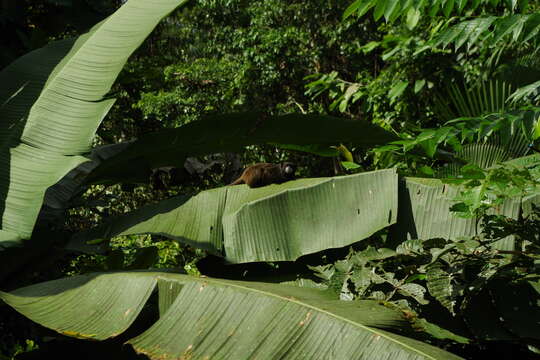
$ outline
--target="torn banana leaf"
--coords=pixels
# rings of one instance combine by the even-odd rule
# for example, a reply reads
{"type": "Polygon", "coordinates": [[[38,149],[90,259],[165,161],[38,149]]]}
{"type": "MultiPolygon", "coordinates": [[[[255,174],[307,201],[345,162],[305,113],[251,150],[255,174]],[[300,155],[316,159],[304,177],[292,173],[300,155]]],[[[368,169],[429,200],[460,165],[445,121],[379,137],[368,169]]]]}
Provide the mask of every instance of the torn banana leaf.
{"type": "Polygon", "coordinates": [[[108,18],[96,25],[87,33],[76,38],[53,42],[18,59],[0,72],[0,164],[0,247],[17,244],[30,237],[47,188],[54,184],[70,170],[87,159],[80,155],[89,151],[96,129],[115,101],[106,97],[114,81],[130,55],[143,41],[160,20],[186,0],[130,0],[108,18]]]}
{"type": "Polygon", "coordinates": [[[121,272],[77,276],[25,287],[9,293],[0,292],[0,298],[25,316],[42,325],[69,336],[101,340],[121,334],[131,325],[147,302],[154,289],[158,289],[160,317],[150,328],[127,342],[138,352],[152,359],[245,359],[251,358],[270,359],[408,359],[459,359],[459,357],[427,344],[395,333],[401,331],[408,333],[410,327],[402,312],[388,308],[373,301],[338,301],[330,293],[320,290],[275,284],[246,282],[194,277],[179,274],[150,272],[121,272]]]}
{"type": "Polygon", "coordinates": [[[107,224],[75,236],[69,247],[73,249],[84,250],[89,242],[99,239],[107,240],[114,236],[145,233],[160,234],[225,257],[229,262],[238,263],[258,261],[290,261],[304,255],[332,248],[343,247],[364,239],[395,222],[397,214],[397,173],[392,169],[339,177],[303,179],[252,189],[244,185],[223,187],[202,192],[190,199],[175,198],[142,208],[128,215],[114,219],[107,224]]]}

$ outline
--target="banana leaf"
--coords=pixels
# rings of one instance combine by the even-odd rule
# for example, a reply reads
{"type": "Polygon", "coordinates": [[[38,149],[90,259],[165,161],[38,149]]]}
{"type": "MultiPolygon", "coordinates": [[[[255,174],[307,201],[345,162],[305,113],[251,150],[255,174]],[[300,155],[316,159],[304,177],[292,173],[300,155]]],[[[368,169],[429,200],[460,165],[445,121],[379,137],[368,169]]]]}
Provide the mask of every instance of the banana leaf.
{"type": "Polygon", "coordinates": [[[146,207],[75,236],[68,248],[76,250],[84,250],[88,244],[100,239],[107,240],[113,236],[146,233],[160,234],[225,257],[229,262],[238,263],[257,261],[291,261],[303,255],[333,248],[342,247],[361,240],[394,223],[397,215],[397,175],[394,169],[390,169],[339,177],[304,179],[252,189],[244,185],[222,187],[202,192],[190,199],[179,197],[146,207]]]}
{"type": "Polygon", "coordinates": [[[139,175],[148,173],[149,169],[166,166],[181,166],[187,156],[197,156],[222,152],[240,151],[246,145],[277,144],[285,148],[327,155],[335,151],[330,147],[349,142],[366,147],[383,144],[397,139],[393,134],[367,121],[337,118],[329,116],[293,114],[274,116],[258,113],[238,113],[210,116],[202,120],[186,124],[178,128],[164,130],[144,135],[119,154],[101,163],[88,177],[87,183],[141,182],[149,180],[139,175]]]}
{"type": "Polygon", "coordinates": [[[120,272],[84,275],[47,282],[19,289],[10,293],[0,292],[0,298],[25,316],[42,325],[66,335],[86,339],[102,340],[122,334],[137,317],[153,292],[157,288],[160,317],[150,328],[127,342],[139,353],[154,359],[246,359],[250,358],[311,359],[459,359],[459,357],[422,342],[392,332],[411,330],[403,313],[368,300],[349,302],[336,300],[331,293],[315,289],[275,284],[225,280],[155,272],[120,272]]]}
{"type": "Polygon", "coordinates": [[[86,160],[81,154],[89,151],[96,129],[115,101],[105,97],[129,56],[142,42],[161,19],[184,1],[180,0],[130,0],[112,15],[78,38],[54,42],[20,58],[0,72],[0,166],[3,170],[0,175],[0,246],[13,245],[30,236],[47,188],[55,183],[71,169],[86,160]]]}

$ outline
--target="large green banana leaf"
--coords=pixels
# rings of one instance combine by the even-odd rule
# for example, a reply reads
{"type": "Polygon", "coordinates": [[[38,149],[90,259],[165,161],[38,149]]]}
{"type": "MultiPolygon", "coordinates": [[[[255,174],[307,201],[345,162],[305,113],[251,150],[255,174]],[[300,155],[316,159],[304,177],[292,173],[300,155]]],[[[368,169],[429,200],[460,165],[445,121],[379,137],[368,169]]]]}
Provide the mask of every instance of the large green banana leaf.
{"type": "Polygon", "coordinates": [[[4,69],[0,74],[0,166],[0,206],[1,220],[0,245],[5,246],[30,236],[46,189],[55,183],[72,168],[86,160],[79,155],[88,151],[96,129],[112,105],[114,101],[105,97],[130,54],[136,49],[161,19],[185,0],[130,0],[111,16],[95,26],[87,33],[75,39],[54,42],[22,57],[4,69]]]}
{"type": "Polygon", "coordinates": [[[331,294],[320,290],[275,284],[246,282],[194,277],[178,274],[150,272],[121,272],[85,275],[51,281],[19,289],[11,293],[0,292],[0,298],[27,317],[40,324],[69,336],[101,340],[121,334],[133,323],[157,285],[159,300],[160,317],[152,326],[140,335],[128,341],[135,350],[153,359],[275,359],[400,359],[459,359],[459,357],[427,344],[383,330],[398,331],[409,327],[402,313],[379,304],[375,301],[336,301],[331,294]]]}
{"type": "Polygon", "coordinates": [[[326,149],[331,150],[330,146],[350,142],[366,147],[383,144],[397,139],[393,134],[366,121],[331,117],[332,116],[291,114],[279,116],[273,116],[257,113],[239,113],[211,116],[205,119],[187,124],[178,128],[164,130],[146,135],[134,142],[124,151],[100,164],[90,175],[87,182],[99,183],[104,182],[148,181],[148,169],[165,166],[181,166],[187,156],[196,156],[221,152],[239,151],[245,146],[272,143],[280,144],[285,148],[309,151],[320,153],[326,149]]]}
{"type": "Polygon", "coordinates": [[[331,248],[342,247],[363,239],[395,222],[397,214],[397,175],[394,169],[389,169],[341,177],[302,179],[281,184],[252,189],[244,185],[223,187],[202,192],[187,201],[182,198],[173,198],[157,204],[145,207],[75,237],[70,247],[81,249],[88,240],[105,239],[118,235],[149,233],[161,234],[226,257],[230,262],[237,262],[293,260],[303,255],[331,248]]]}

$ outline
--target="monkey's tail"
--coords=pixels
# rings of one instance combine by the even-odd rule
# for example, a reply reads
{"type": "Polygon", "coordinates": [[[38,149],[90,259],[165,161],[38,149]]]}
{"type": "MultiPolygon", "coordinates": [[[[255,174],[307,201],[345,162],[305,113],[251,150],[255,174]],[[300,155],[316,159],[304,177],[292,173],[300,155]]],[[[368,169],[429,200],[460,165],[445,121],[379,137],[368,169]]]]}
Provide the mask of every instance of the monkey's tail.
{"type": "Polygon", "coordinates": [[[228,185],[236,185],[243,184],[245,183],[243,179],[241,178],[243,177],[239,177],[238,179],[228,185]]]}

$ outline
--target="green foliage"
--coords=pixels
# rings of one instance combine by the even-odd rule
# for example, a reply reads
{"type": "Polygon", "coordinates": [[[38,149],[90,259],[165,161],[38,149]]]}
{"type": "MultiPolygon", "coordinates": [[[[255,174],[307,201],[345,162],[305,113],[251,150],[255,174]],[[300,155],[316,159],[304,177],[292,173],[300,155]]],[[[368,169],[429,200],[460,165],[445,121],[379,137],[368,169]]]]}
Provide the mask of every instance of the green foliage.
{"type": "Polygon", "coordinates": [[[349,69],[339,69],[326,74],[320,72],[307,76],[306,93],[312,100],[322,102],[326,96],[330,101],[327,110],[369,119],[386,129],[398,131],[405,126],[409,127],[434,121],[433,112],[429,110],[437,86],[442,80],[442,76],[450,65],[452,59],[444,57],[442,53],[418,51],[425,46],[427,38],[423,32],[410,33],[410,31],[381,25],[375,34],[370,35],[369,42],[360,43],[358,52],[371,63],[351,75],[349,69]]]}
{"type": "Polygon", "coordinates": [[[528,0],[522,1],[488,0],[480,1],[476,0],[470,1],[465,0],[457,1],[432,0],[428,1],[391,0],[355,0],[345,11],[343,17],[346,18],[352,15],[363,16],[373,9],[373,19],[378,20],[383,17],[388,22],[392,22],[398,19],[406,23],[410,30],[414,28],[422,14],[432,17],[440,15],[447,17],[459,15],[471,15],[476,11],[485,8],[493,8],[502,7],[506,8],[512,12],[526,10],[529,2],[528,0]]]}
{"type": "Polygon", "coordinates": [[[434,175],[436,168],[444,164],[462,164],[470,163],[486,168],[501,162],[525,155],[529,150],[528,145],[534,141],[540,113],[540,109],[535,107],[528,107],[523,109],[510,112],[498,112],[480,116],[458,118],[447,122],[441,127],[433,129],[418,130],[414,136],[404,135],[404,139],[391,142],[386,145],[372,149],[378,158],[384,158],[385,154],[391,153],[393,163],[411,174],[434,175]]]}
{"type": "Polygon", "coordinates": [[[531,169],[523,168],[518,168],[507,166],[496,167],[488,170],[483,170],[477,166],[473,165],[466,165],[461,170],[461,175],[457,178],[444,179],[445,182],[462,185],[462,189],[459,195],[455,200],[456,204],[452,206],[451,210],[463,217],[479,217],[485,214],[488,210],[501,206],[505,199],[513,197],[518,197],[523,198],[540,194],[540,167],[535,167],[531,169]]]}
{"type": "Polygon", "coordinates": [[[286,350],[281,354],[283,359],[295,359],[297,352],[310,351],[309,358],[324,359],[329,351],[338,358],[348,358],[361,354],[377,358],[393,357],[418,360],[431,358],[460,359],[459,357],[430,345],[382,329],[401,329],[411,331],[403,312],[383,306],[374,301],[344,302],[335,299],[327,292],[312,288],[303,288],[276,284],[193,277],[165,272],[114,272],[71,277],[39,284],[19,289],[10,293],[0,292],[1,299],[38,323],[65,334],[85,339],[102,340],[116,336],[126,331],[143,309],[155,288],[159,294],[159,316],[152,319],[153,325],[137,336],[129,335],[128,342],[136,352],[148,355],[152,358],[180,358],[186,354],[195,359],[202,359],[214,354],[229,358],[243,358],[251,356],[254,350],[265,359],[283,350],[275,344],[282,344],[286,350]],[[315,346],[305,348],[302,344],[322,344],[324,351],[315,346]],[[96,304],[103,306],[96,312],[96,304]]]}
{"type": "Polygon", "coordinates": [[[30,237],[46,190],[74,167],[87,160],[82,156],[91,146],[96,129],[115,101],[106,96],[128,57],[140,44],[162,18],[183,2],[170,0],[154,4],[145,3],[139,7],[135,1],[129,2],[123,8],[79,37],[50,43],[45,47],[28,54],[5,68],[0,74],[0,81],[6,84],[0,93],[1,113],[4,130],[1,135],[2,173],[0,194],[2,218],[2,246],[12,246],[30,237]],[[157,10],[146,15],[144,6],[157,10]],[[40,177],[28,176],[34,171],[41,173],[40,177]],[[136,20],[140,14],[145,14],[144,20],[136,20]],[[34,66],[38,60],[43,66],[34,66]],[[135,23],[139,28],[129,27],[135,23]],[[128,42],[125,35],[130,34],[128,42]]]}
{"type": "MultiPolygon", "coordinates": [[[[366,21],[365,14],[373,13],[373,18],[378,24],[376,35],[359,44],[359,48],[373,64],[371,69],[343,76],[338,67],[331,72],[315,74],[308,78],[307,93],[314,99],[326,93],[332,102],[329,109],[369,118],[386,128],[407,134],[416,126],[425,128],[427,124],[438,125],[442,121],[464,116],[480,116],[478,109],[491,107],[492,112],[502,110],[508,97],[511,83],[513,88],[526,85],[539,79],[531,76],[539,66],[529,67],[520,72],[526,75],[518,77],[524,81],[517,84],[516,65],[506,72],[504,77],[507,85],[493,78],[503,75],[502,68],[538,50],[538,34],[540,29],[536,4],[525,1],[415,1],[358,0],[353,2],[345,12],[343,17],[350,19],[354,14],[366,21]],[[467,93],[456,92],[454,82],[459,82],[466,80],[467,93]],[[459,104],[457,109],[448,109],[448,91],[452,102],[459,104]],[[461,112],[460,105],[465,105],[475,113],[461,112]],[[488,84],[472,86],[480,80],[489,80],[488,84]],[[452,50],[445,47],[451,43],[457,44],[452,50]],[[384,17],[386,24],[380,22],[384,17]]],[[[515,100],[534,94],[535,86],[516,90],[515,100]]],[[[379,161],[378,166],[389,166],[393,164],[379,161]]],[[[431,165],[423,163],[416,168],[431,165]]]]}
{"type": "MultiPolygon", "coordinates": [[[[472,312],[480,311],[477,307],[488,299],[476,300],[481,294],[497,302],[497,315],[510,322],[506,328],[512,332],[519,331],[519,336],[512,339],[534,344],[531,339],[538,339],[536,322],[538,311],[534,303],[540,296],[536,289],[540,273],[537,264],[540,257],[540,244],[537,230],[540,225],[540,208],[536,207],[527,217],[518,220],[494,215],[483,215],[483,232],[475,237],[452,241],[443,239],[409,240],[399,245],[395,250],[384,248],[383,238],[373,240],[377,248],[369,246],[363,250],[351,251],[346,258],[325,266],[312,267],[322,282],[338,293],[346,293],[349,299],[378,299],[390,302],[414,314],[411,320],[427,333],[440,339],[444,338],[462,342],[468,340],[449,332],[444,335],[427,325],[421,316],[433,321],[442,318],[430,313],[436,309],[431,303],[435,302],[460,321],[466,320],[467,329],[461,328],[460,333],[466,337],[487,338],[482,332],[486,325],[477,317],[472,317],[472,312]],[[492,245],[497,241],[510,235],[519,238],[520,247],[514,251],[495,250],[492,245]],[[520,306],[519,315],[524,311],[532,311],[531,317],[520,316],[521,325],[511,322],[516,315],[511,313],[511,308],[520,306]],[[520,299],[503,296],[509,291],[514,291],[521,296],[531,296],[528,305],[523,305],[520,299]],[[508,288],[500,287],[501,283],[508,284],[508,288]]],[[[437,325],[449,329],[453,328],[452,322],[443,321],[437,325]]],[[[490,336],[490,340],[505,339],[500,336],[490,336]]]]}
{"type": "Polygon", "coordinates": [[[4,355],[4,349],[0,348],[0,360],[13,360],[17,358],[17,355],[24,353],[31,352],[39,349],[39,345],[37,345],[33,340],[27,339],[22,343],[18,343],[13,346],[13,348],[7,350],[7,355],[4,355]]]}
{"type": "Polygon", "coordinates": [[[146,121],[160,127],[175,127],[211,114],[258,110],[276,114],[294,112],[311,112],[319,110],[318,105],[310,103],[303,93],[303,78],[316,69],[327,69],[344,57],[350,57],[346,63],[355,64],[362,63],[364,59],[356,54],[356,47],[342,40],[354,41],[361,26],[341,22],[341,16],[344,6],[341,1],[314,1],[305,3],[276,0],[260,2],[226,1],[212,1],[202,0],[193,3],[173,16],[159,28],[159,35],[140,51],[155,53],[156,59],[151,61],[142,57],[135,59],[127,68],[118,89],[131,103],[121,104],[121,108],[113,109],[113,116],[104,124],[115,133],[128,121],[119,111],[131,108],[135,115],[142,114],[146,121]]]}
{"type": "Polygon", "coordinates": [[[240,63],[234,57],[224,57],[219,59],[207,58],[200,58],[188,63],[171,64],[163,69],[163,83],[159,92],[141,92],[141,98],[134,106],[140,110],[145,118],[152,117],[161,122],[163,127],[173,127],[196,120],[207,114],[235,112],[244,110],[247,95],[242,92],[246,90],[238,75],[246,71],[245,64],[240,63]]]}
{"type": "Polygon", "coordinates": [[[81,33],[105,18],[120,5],[118,0],[102,0],[96,1],[74,0],[4,0],[0,6],[0,31],[3,35],[0,41],[0,70],[23,54],[41,47],[51,41],[73,36],[75,32],[81,33]]]}
{"type": "Polygon", "coordinates": [[[76,235],[69,248],[84,249],[89,240],[106,239],[112,236],[147,233],[160,234],[220,256],[233,263],[240,263],[260,261],[292,261],[303,255],[335,247],[342,247],[365,238],[394,222],[397,211],[397,176],[394,170],[390,169],[347,176],[328,178],[300,179],[250,190],[246,185],[221,187],[201,192],[192,198],[176,197],[145,207],[85,232],[76,235]],[[333,219],[331,227],[326,223],[312,223],[313,218],[333,219]],[[357,205],[367,200],[373,203],[369,208],[357,205]],[[330,191],[333,197],[325,197],[330,191]]]}
{"type": "Polygon", "coordinates": [[[540,80],[520,88],[510,95],[509,99],[513,102],[518,103],[524,101],[532,103],[537,106],[540,102],[540,80]]]}
{"type": "Polygon", "coordinates": [[[466,43],[468,50],[481,42],[482,46],[493,48],[502,44],[506,46],[513,43],[525,44],[529,42],[537,43],[540,30],[540,14],[537,13],[533,14],[517,14],[498,17],[492,16],[478,18],[461,22],[449,28],[437,35],[431,44],[433,46],[441,46],[445,47],[453,43],[457,50],[466,43]]]}
{"type": "Polygon", "coordinates": [[[87,177],[87,183],[134,182],[147,181],[150,169],[165,166],[182,166],[187,157],[213,154],[218,152],[237,151],[247,145],[280,144],[299,150],[311,151],[313,145],[319,146],[318,150],[331,150],[331,146],[343,142],[350,142],[358,146],[367,147],[374,144],[380,144],[395,138],[392,134],[363,120],[341,119],[329,116],[306,114],[292,114],[277,116],[253,112],[210,116],[203,120],[190,123],[180,127],[145,135],[118,154],[101,162],[87,177]],[[285,126],[288,131],[282,131],[285,126]]]}
{"type": "MultiPolygon", "coordinates": [[[[537,168],[509,167],[488,168],[495,163],[525,154],[539,134],[535,55],[538,50],[538,5],[522,1],[441,1],[357,0],[346,9],[342,1],[281,1],[204,0],[193,2],[167,19],[130,61],[112,92],[119,100],[101,129],[96,143],[118,142],[140,137],[127,151],[108,162],[95,181],[147,181],[152,168],[173,163],[182,167],[187,156],[239,150],[243,145],[273,143],[269,147],[250,146],[243,160],[302,159],[301,175],[318,173],[312,157],[276,150],[273,146],[331,157],[325,166],[339,172],[397,165],[405,173],[419,173],[431,177],[458,173],[451,181],[463,186],[453,208],[465,216],[482,216],[483,233],[474,237],[453,239],[413,239],[392,245],[379,239],[332,264],[313,263],[313,271],[336,295],[295,288],[284,290],[271,284],[242,283],[235,288],[227,281],[167,274],[150,275],[146,272],[123,273],[113,280],[105,274],[100,286],[91,283],[102,275],[80,276],[34,286],[40,296],[27,288],[2,296],[23,311],[39,321],[72,336],[105,337],[124,331],[146,301],[157,281],[160,294],[158,310],[169,314],[132,343],[138,351],[157,356],[204,356],[206,350],[234,335],[247,343],[232,350],[250,349],[255,344],[236,330],[284,327],[289,321],[294,331],[282,331],[276,341],[298,343],[318,324],[319,308],[308,300],[324,296],[323,318],[336,309],[340,342],[345,328],[347,340],[360,329],[384,344],[366,357],[378,356],[396,344],[393,337],[347,317],[354,313],[371,318],[371,325],[404,329],[404,317],[422,334],[464,344],[473,340],[508,340],[533,346],[538,337],[537,310],[527,300],[538,298],[538,210],[534,208],[540,178],[537,168]],[[518,195],[525,217],[512,220],[487,214],[498,211],[504,199],[518,195]],[[393,138],[368,122],[383,126],[401,139],[376,149],[374,162],[366,162],[361,145],[379,143],[393,138]],[[211,123],[199,121],[204,116],[255,109],[271,115],[225,116],[211,123]],[[271,310],[266,312],[262,300],[296,308],[277,319],[271,310]],[[304,113],[339,113],[362,121],[349,122],[304,113]],[[233,318],[240,322],[234,333],[207,320],[209,315],[228,326],[233,318]],[[386,304],[375,311],[353,312],[376,300],[386,304]],[[514,249],[501,251],[495,243],[512,236],[514,249]],[[203,346],[193,346],[200,337],[192,331],[195,323],[204,329],[203,346]],[[245,324],[233,306],[244,308],[251,306],[245,324]],[[185,126],[156,134],[140,136],[152,130],[185,126]],[[306,114],[281,117],[290,111],[306,114]],[[30,298],[15,298],[29,290],[30,298]],[[456,321],[440,320],[441,313],[456,321]],[[456,331],[455,322],[467,323],[456,331]],[[54,315],[42,309],[59,309],[54,315]]],[[[325,187],[312,186],[300,198],[301,187],[263,199],[273,188],[201,192],[205,187],[223,184],[225,161],[215,168],[208,167],[211,180],[162,190],[146,186],[92,187],[71,214],[67,228],[74,232],[152,201],[181,193],[198,194],[212,206],[193,206],[176,217],[178,208],[155,204],[150,215],[143,209],[116,229],[107,228],[94,245],[106,250],[104,254],[78,256],[65,271],[70,275],[96,270],[141,270],[151,268],[181,268],[193,275],[200,275],[196,263],[204,254],[155,235],[115,237],[107,249],[109,236],[125,231],[170,233],[183,226],[179,241],[198,229],[214,231],[230,241],[216,242],[215,250],[244,255],[269,245],[270,259],[289,250],[295,256],[346,244],[366,236],[365,221],[372,214],[379,230],[396,218],[397,186],[378,188],[365,183],[360,191],[344,191],[333,197],[346,177],[326,181],[325,187]],[[227,198],[214,209],[210,192],[227,198]],[[272,219],[247,226],[255,218],[272,219]],[[200,224],[210,217],[214,227],[200,224]]],[[[45,139],[61,139],[63,131],[49,125],[45,139]]],[[[10,187],[31,179],[42,180],[34,167],[30,177],[7,183],[10,187]]],[[[424,345],[399,338],[416,351],[433,351],[424,345]]],[[[437,202],[419,187],[413,195],[437,202]]],[[[400,215],[411,216],[406,202],[400,204],[400,215]]],[[[293,283],[314,287],[308,280],[293,283]]],[[[48,235],[37,228],[34,237],[48,235]]],[[[232,276],[229,268],[219,276],[232,276]]],[[[164,205],[178,204],[174,198],[164,205]]],[[[328,332],[328,321],[320,327],[328,332]]],[[[76,1],[62,1],[71,7],[76,1]]],[[[272,265],[287,268],[290,264],[272,265]]]]}

